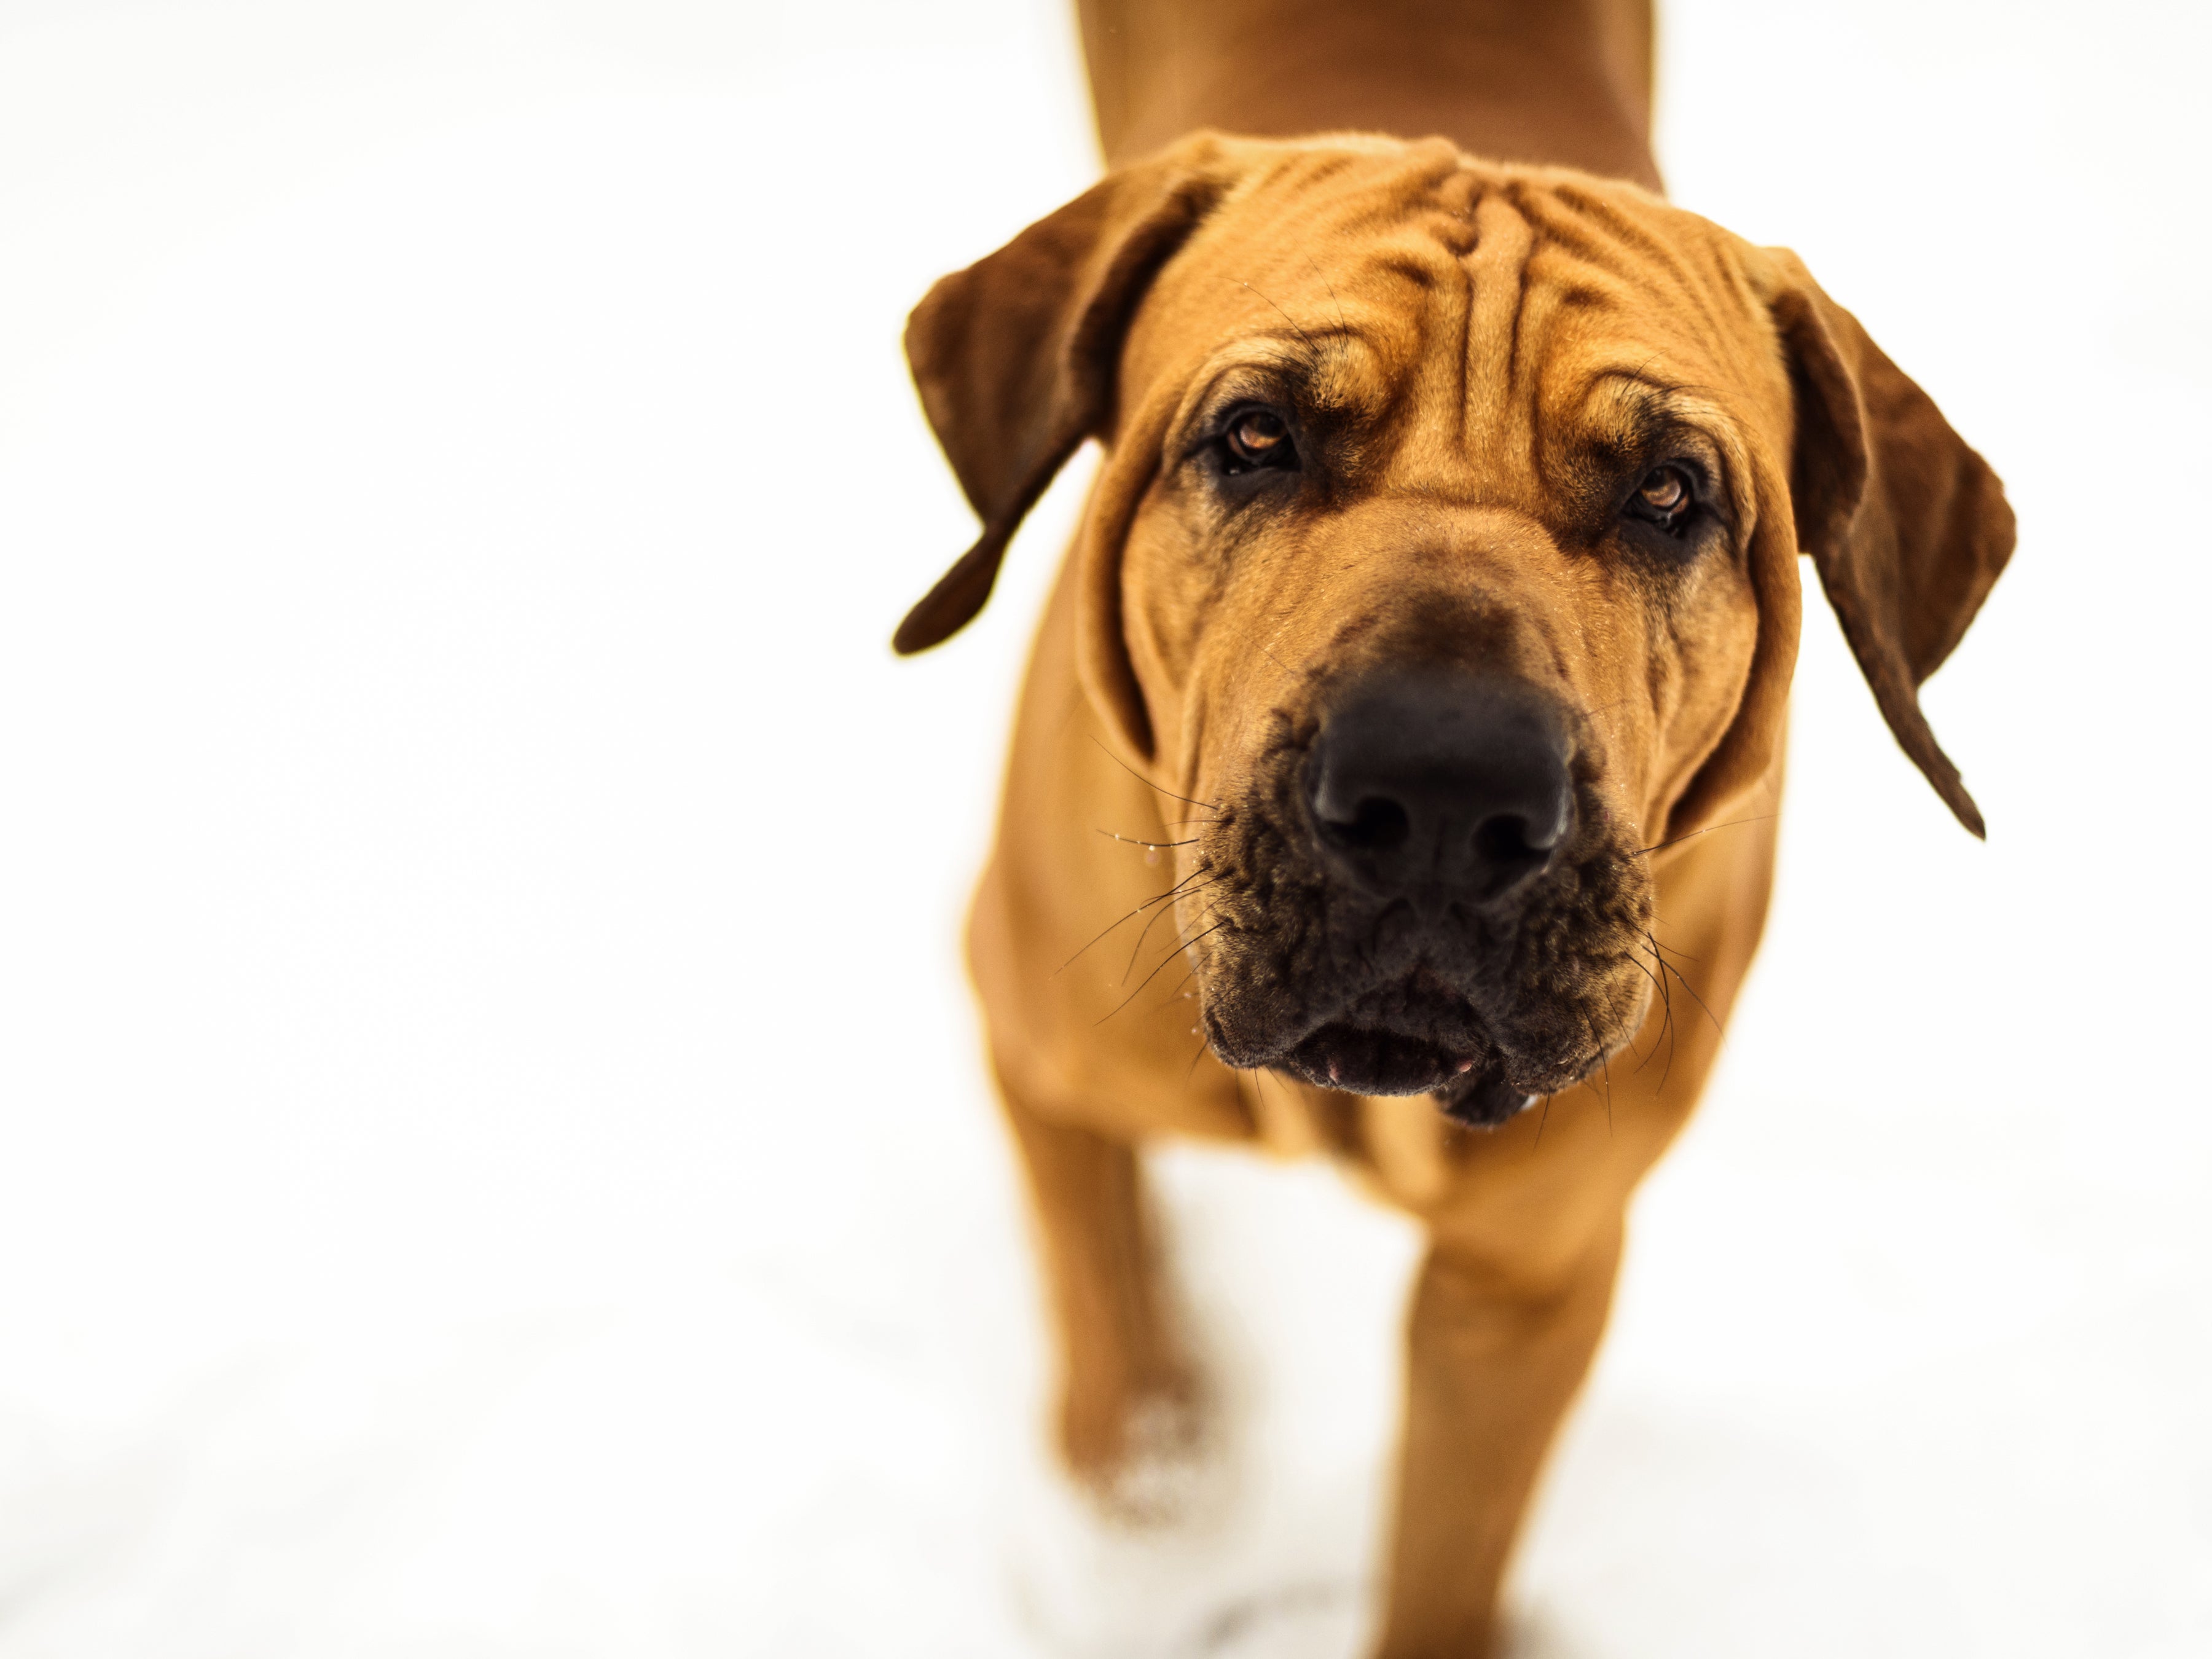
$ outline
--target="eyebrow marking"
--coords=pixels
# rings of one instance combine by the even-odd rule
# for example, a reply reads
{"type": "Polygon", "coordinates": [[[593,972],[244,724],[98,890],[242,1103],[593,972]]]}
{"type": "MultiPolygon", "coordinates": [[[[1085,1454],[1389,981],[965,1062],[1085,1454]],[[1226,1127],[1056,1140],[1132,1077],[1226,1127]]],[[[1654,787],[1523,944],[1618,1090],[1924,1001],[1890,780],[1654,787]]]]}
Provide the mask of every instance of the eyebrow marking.
{"type": "Polygon", "coordinates": [[[1608,371],[1593,378],[1582,405],[1611,425],[1617,419],[1619,434],[1635,443],[1646,443],[1671,434],[1687,432],[1713,441],[1699,415],[1698,388],[1658,380],[1640,371],[1608,371]]]}

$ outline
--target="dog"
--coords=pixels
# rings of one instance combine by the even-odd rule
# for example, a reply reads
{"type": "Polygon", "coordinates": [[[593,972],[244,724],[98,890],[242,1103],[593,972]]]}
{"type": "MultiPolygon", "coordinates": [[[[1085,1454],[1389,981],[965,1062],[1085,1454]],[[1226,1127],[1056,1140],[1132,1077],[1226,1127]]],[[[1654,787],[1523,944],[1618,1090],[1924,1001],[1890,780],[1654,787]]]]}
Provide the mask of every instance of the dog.
{"type": "Polygon", "coordinates": [[[984,531],[898,629],[901,653],[945,640],[980,609],[1020,520],[1079,445],[1097,439],[1104,458],[1038,634],[969,945],[1005,1111],[1031,1190],[1061,1358],[1057,1437],[1069,1467],[1109,1506],[1162,1424],[1188,1423],[1202,1397],[1163,1296],[1137,1150],[1167,1135],[1328,1154],[1426,1230],[1408,1321],[1403,1427],[1378,1651],[1389,1658],[1492,1653],[1499,1581],[1545,1454],[1602,1334],[1631,1193],[1692,1109],[1760,933],[1771,885],[1788,693],[1800,628],[1798,557],[1808,556],[1896,741],[1970,831],[1983,820],[1918,708],[1917,688],[1953,650],[2008,558],[2014,526],[1996,475],[1790,252],[1755,246],[1662,199],[1648,147],[1650,14],[1631,0],[1464,6],[1092,0],[1082,13],[1109,175],[1085,194],[932,289],[911,317],[906,346],[924,409],[984,531]]]}

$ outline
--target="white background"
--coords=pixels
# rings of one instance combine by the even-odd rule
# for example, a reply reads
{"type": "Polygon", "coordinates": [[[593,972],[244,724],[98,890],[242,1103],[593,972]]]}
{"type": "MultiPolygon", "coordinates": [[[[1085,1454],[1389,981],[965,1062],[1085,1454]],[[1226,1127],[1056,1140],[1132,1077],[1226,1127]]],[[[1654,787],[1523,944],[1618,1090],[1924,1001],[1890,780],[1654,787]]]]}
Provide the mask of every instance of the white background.
{"type": "MultiPolygon", "coordinates": [[[[906,387],[897,331],[915,297],[1083,186],[1094,172],[1070,22],[1049,0],[752,7],[648,0],[477,4],[13,2],[0,30],[0,1656],[1258,1654],[1349,1656],[1363,1625],[1409,1235],[1317,1170],[1181,1152],[1162,1171],[1235,1428],[1210,1497],[1182,1534],[1147,1543],[1091,1530],[1034,1458],[1042,1364],[1024,1242],[954,952],[1026,633],[1082,479],[1047,501],[984,621],[942,653],[895,663],[890,629],[973,532],[906,387]]],[[[1646,1189],[1613,1332],[1537,1517],[1515,1587],[1519,1653],[1549,1659],[1993,1655],[2175,1659],[2212,1650],[2212,1133],[2202,1070],[2208,409],[2203,7],[1678,1],[1665,18],[1661,152],[1678,199],[1758,240],[1790,243],[2000,468],[2023,529],[2016,564],[1927,701],[1993,826],[1985,847],[1958,830],[1888,740],[1817,601],[1808,606],[1778,909],[1723,1070],[1692,1132],[1646,1189]]]]}

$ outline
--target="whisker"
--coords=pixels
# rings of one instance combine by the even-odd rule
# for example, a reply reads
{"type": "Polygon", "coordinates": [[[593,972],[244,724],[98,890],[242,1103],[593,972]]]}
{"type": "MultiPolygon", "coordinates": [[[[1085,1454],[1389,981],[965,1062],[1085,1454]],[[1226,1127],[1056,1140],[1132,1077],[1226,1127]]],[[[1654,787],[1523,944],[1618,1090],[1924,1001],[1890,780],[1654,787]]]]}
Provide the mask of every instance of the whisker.
{"type": "MultiPolygon", "coordinates": [[[[1605,1107],[1609,1140],[1613,1132],[1613,1087],[1611,1079],[1609,1052],[1600,1043],[1601,1076],[1605,1084],[1601,1097],[1605,1107]]],[[[1596,1033],[1585,1018],[1585,1029],[1593,1040],[1596,1042],[1596,1033]]]]}
{"type": "Polygon", "coordinates": [[[1310,253],[1306,256],[1309,265],[1323,283],[1337,311],[1340,325],[1348,335],[1351,331],[1340,299],[1329,281],[1310,253]]]}
{"type": "MultiPolygon", "coordinates": [[[[1667,965],[1655,950],[1654,963],[1660,969],[1659,981],[1662,1000],[1662,1034],[1668,1038],[1668,1059],[1655,1093],[1663,1093],[1664,1085],[1671,1073],[1671,1067],[1675,1054],[1676,1043],[1670,990],[1668,986],[1665,975],[1667,965]]],[[[1656,946],[1656,941],[1646,928],[1646,939],[1656,946]]]]}
{"type": "Polygon", "coordinates": [[[1310,336],[1281,306],[1246,281],[1238,278],[1240,285],[1264,301],[1288,322],[1304,343],[1310,361],[1317,362],[1319,355],[1317,347],[1310,336]]]}
{"type": "Polygon", "coordinates": [[[1702,959],[1676,948],[1665,945],[1656,939],[1656,932],[1647,927],[1646,937],[1656,950],[1663,951],[1683,960],[1700,963],[1702,959]]]}
{"type": "Polygon", "coordinates": [[[1091,739],[1109,760],[1145,786],[1172,799],[1197,806],[1218,816],[1219,805],[1194,799],[1167,790],[1146,779],[1130,767],[1096,737],[1092,736],[1091,739]]]}
{"type": "Polygon", "coordinates": [[[1149,1012],[1154,1014],[1162,1012],[1176,1002],[1185,999],[1191,993],[1186,993],[1183,988],[1195,975],[1195,964],[1187,969],[1185,975],[1172,987],[1168,996],[1149,1012]]]}
{"type": "MultiPolygon", "coordinates": [[[[1121,982],[1126,984],[1152,927],[1162,915],[1168,914],[1168,910],[1164,908],[1147,920],[1133,948],[1128,964],[1126,968],[1121,982]]],[[[1214,884],[1211,881],[1201,884],[1201,889],[1193,889],[1192,893],[1201,890],[1203,886],[1209,886],[1214,884]]],[[[1213,880],[1218,881],[1221,878],[1216,877],[1213,880]]]]}
{"type": "Polygon", "coordinates": [[[1175,957],[1178,954],[1212,933],[1227,925],[1225,918],[1190,939],[1180,941],[1173,951],[1119,1004],[1107,1014],[1094,1023],[1094,1026],[1103,1024],[1127,1007],[1175,957]]]}
{"type": "Polygon", "coordinates": [[[1635,851],[1624,856],[1640,857],[1719,830],[1770,821],[1778,816],[1773,812],[1752,817],[1708,826],[1635,851]]]}
{"type": "Polygon", "coordinates": [[[1121,926],[1148,908],[1176,896],[1183,887],[1205,872],[1201,866],[1164,892],[1146,901],[1116,920],[1083,946],[1054,973],[1055,977],[1121,926]]]}
{"type": "MultiPolygon", "coordinates": [[[[1662,1000],[1663,1007],[1665,1001],[1665,988],[1663,983],[1651,969],[1644,966],[1631,950],[1625,958],[1653,983],[1662,1000]]],[[[1632,1076],[1638,1075],[1648,1065],[1649,1060],[1657,1054],[1658,1045],[1656,1037],[1652,1052],[1639,1056],[1639,1064],[1632,1076]]],[[[1633,1052],[1633,1039],[1632,1036],[1629,1045],[1633,1052]]],[[[1663,1087],[1664,1074],[1663,1071],[1662,1083],[1663,1087]]],[[[1662,1024],[1662,1036],[1666,1030],[1662,1024]]]]}
{"type": "Polygon", "coordinates": [[[1680,969],[1662,961],[1660,964],[1674,975],[1705,1013],[1717,1032],[1721,1034],[1723,1028],[1720,1022],[1680,969]]]}
{"type": "Polygon", "coordinates": [[[1609,1140],[1613,1136],[1614,1126],[1613,1098],[1613,1087],[1610,1076],[1609,1054],[1601,1060],[1605,1084],[1605,1100],[1609,1140]]]}
{"type": "Polygon", "coordinates": [[[1264,1066],[1254,1068],[1251,1073],[1255,1080],[1255,1098],[1259,1096],[1267,1082],[1273,1079],[1285,1097],[1286,1103],[1294,1105],[1295,1102],[1289,1093],[1288,1089],[1279,1078],[1274,1078],[1269,1069],[1264,1066]]]}
{"type": "Polygon", "coordinates": [[[1136,836],[1128,836],[1101,828],[1094,827],[1094,832],[1121,843],[1139,846],[1155,850],[1177,848],[1198,844],[1199,838],[1164,842],[1146,841],[1136,836]]]}

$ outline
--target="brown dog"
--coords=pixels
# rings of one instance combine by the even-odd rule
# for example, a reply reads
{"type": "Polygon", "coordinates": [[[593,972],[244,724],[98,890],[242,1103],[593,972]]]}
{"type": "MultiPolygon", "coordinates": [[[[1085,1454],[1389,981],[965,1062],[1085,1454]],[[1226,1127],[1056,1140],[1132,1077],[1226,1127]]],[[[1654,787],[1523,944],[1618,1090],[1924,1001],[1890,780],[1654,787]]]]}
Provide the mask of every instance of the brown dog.
{"type": "Polygon", "coordinates": [[[1629,1195],[1695,1103],[1762,925],[1770,882],[1785,709],[1799,623],[1797,554],[1808,553],[1896,738],[1969,829],[1981,819],[1919,712],[1915,690],[1955,645],[2010,553],[2013,521],[1991,471],[1788,252],[1759,249],[1660,199],[1645,141],[1650,20],[1641,6],[1153,5],[1085,9],[1101,125],[1115,172],[994,255],[938,284],[913,316],[908,347],[927,411],[986,532],[900,629],[904,652],[943,640],[979,609],[1020,518],[1079,444],[1098,437],[1106,458],[1037,640],[970,945],[1005,1105],[1032,1182],[1065,1364],[1060,1431],[1070,1464],[1109,1498],[1139,1432],[1196,1397],[1156,1280],[1135,1147],[1166,1133],[1329,1152],[1425,1224],[1431,1243],[1410,1312],[1406,1414],[1382,1652],[1394,1656],[1488,1653],[1498,1583],[1541,1459],[1604,1325],[1629,1195]],[[1269,132],[1399,125],[1449,138],[1176,137],[1198,120],[1269,132]]]}

